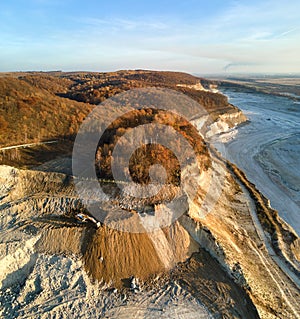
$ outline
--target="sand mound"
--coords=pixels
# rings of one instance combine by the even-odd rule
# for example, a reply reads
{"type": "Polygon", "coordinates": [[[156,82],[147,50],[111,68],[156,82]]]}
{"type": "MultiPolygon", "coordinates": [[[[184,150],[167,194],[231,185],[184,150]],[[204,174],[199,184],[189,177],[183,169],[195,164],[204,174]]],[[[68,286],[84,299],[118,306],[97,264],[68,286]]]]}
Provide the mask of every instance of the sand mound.
{"type": "Polygon", "coordinates": [[[82,256],[84,266],[88,274],[95,280],[113,284],[114,286],[119,287],[127,283],[126,279],[133,276],[144,280],[148,279],[151,275],[157,274],[174,267],[176,263],[186,260],[193,252],[198,251],[199,247],[186,231],[179,223],[175,223],[171,227],[158,231],[150,233],[133,233],[121,232],[104,226],[98,229],[81,227],[65,227],[53,229],[44,229],[41,237],[36,246],[38,251],[50,254],[76,254],[82,256]]]}

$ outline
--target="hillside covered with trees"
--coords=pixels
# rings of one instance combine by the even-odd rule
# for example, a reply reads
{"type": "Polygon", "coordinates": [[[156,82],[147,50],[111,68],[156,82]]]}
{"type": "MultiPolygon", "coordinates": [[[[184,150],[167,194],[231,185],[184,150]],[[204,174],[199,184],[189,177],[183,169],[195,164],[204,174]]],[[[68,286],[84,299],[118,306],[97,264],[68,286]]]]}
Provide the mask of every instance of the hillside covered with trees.
{"type": "Polygon", "coordinates": [[[226,97],[206,91],[198,91],[190,88],[178,87],[178,83],[192,85],[198,83],[201,79],[188,74],[176,72],[166,72],[144,71],[123,71],[107,73],[65,73],[59,72],[4,74],[0,77],[0,124],[1,130],[0,147],[48,140],[53,139],[67,138],[72,140],[85,116],[93,109],[93,105],[97,105],[106,99],[129,89],[144,87],[164,87],[182,91],[200,103],[211,112],[223,112],[233,107],[228,104],[226,97]]]}

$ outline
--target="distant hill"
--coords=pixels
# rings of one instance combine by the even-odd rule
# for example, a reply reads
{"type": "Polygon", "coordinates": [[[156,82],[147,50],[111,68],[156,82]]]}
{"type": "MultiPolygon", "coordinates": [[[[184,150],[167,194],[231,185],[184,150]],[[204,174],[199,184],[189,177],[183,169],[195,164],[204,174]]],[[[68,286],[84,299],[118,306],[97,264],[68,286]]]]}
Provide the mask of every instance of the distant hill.
{"type": "Polygon", "coordinates": [[[1,130],[0,147],[18,144],[43,141],[53,139],[62,138],[73,139],[81,123],[87,114],[92,110],[93,106],[118,93],[134,88],[154,86],[165,87],[181,91],[198,101],[211,112],[228,112],[232,107],[224,96],[206,91],[199,91],[186,87],[177,87],[178,84],[194,85],[204,80],[186,73],[150,71],[136,70],[138,71],[122,71],[107,73],[81,72],[73,72],[65,73],[61,72],[25,73],[13,73],[0,77],[0,124],[1,130]]]}

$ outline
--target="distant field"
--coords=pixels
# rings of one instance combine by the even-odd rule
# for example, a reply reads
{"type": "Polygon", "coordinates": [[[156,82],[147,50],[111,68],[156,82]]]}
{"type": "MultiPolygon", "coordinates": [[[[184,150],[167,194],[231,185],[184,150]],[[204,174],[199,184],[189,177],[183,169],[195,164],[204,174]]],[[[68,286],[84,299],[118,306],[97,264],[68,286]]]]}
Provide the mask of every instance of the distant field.
{"type": "Polygon", "coordinates": [[[298,78],[276,78],[260,79],[256,80],[256,82],[267,83],[272,83],[274,84],[285,85],[300,86],[300,77],[296,77],[298,78]]]}
{"type": "Polygon", "coordinates": [[[227,87],[245,89],[251,90],[255,92],[260,92],[268,94],[272,94],[276,95],[285,96],[295,100],[300,100],[300,76],[277,76],[253,77],[249,76],[241,77],[243,76],[235,77],[232,76],[228,77],[219,77],[212,80],[220,87],[227,87]]]}

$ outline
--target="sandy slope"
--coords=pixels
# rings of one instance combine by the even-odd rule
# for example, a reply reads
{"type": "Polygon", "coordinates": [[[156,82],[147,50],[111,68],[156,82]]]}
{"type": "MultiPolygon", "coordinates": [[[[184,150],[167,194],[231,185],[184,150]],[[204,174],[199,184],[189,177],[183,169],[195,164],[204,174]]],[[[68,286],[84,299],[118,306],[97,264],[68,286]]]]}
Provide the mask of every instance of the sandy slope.
{"type": "MultiPolygon", "coordinates": [[[[76,207],[77,203],[72,183],[64,174],[24,171],[2,166],[1,171],[1,268],[1,310],[6,318],[21,317],[54,318],[58,316],[62,318],[96,316],[112,318],[119,318],[126,315],[133,318],[171,317],[176,318],[206,318],[210,315],[243,318],[257,318],[256,308],[262,318],[276,318],[275,314],[285,318],[296,318],[299,314],[299,290],[270,257],[267,249],[261,248],[262,240],[256,229],[249,206],[249,200],[233,177],[227,173],[223,185],[223,192],[212,211],[205,218],[201,218],[201,210],[195,206],[173,226],[156,234],[128,234],[103,228],[96,230],[93,224],[79,224],[73,219],[64,215],[67,206],[76,207]],[[131,275],[140,278],[141,291],[135,292],[127,288],[121,288],[118,282],[127,286],[131,275]],[[200,249],[198,253],[185,263],[186,258],[200,249]],[[164,272],[172,268],[178,264],[170,274],[164,272]],[[111,285],[122,290],[110,289],[111,285]],[[201,247],[205,248],[210,254],[203,251],[201,247]]],[[[223,176],[225,168],[220,162],[215,168],[217,176],[223,176]]],[[[198,206],[203,199],[199,198],[198,206]]]]}

